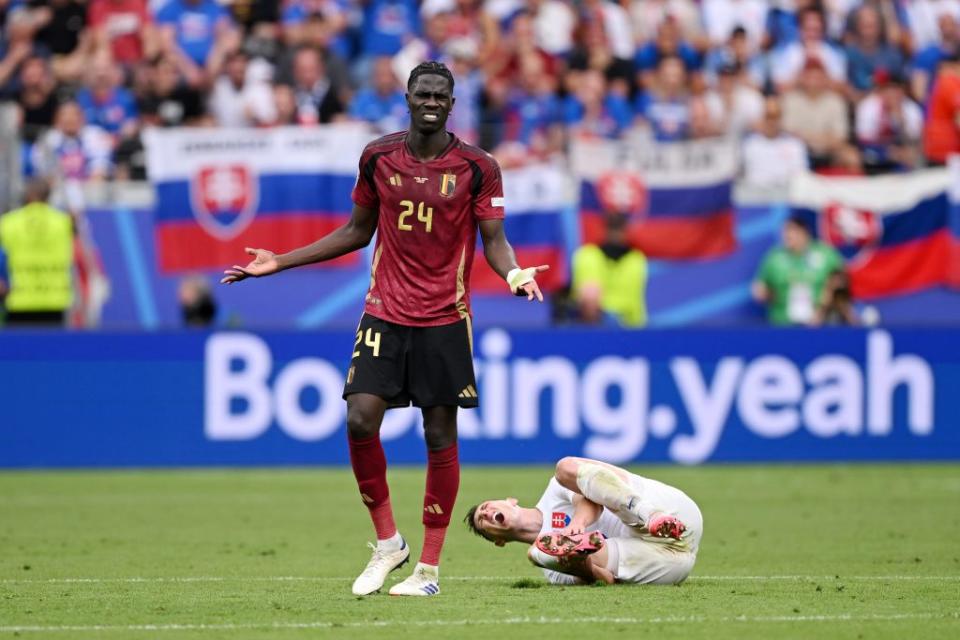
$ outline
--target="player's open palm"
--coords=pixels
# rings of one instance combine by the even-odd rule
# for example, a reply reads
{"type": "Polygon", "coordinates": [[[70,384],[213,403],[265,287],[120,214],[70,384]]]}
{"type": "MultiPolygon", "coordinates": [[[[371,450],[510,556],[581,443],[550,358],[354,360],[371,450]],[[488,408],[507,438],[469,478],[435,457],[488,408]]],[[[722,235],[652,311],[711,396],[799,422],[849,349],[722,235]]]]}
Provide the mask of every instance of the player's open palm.
{"type": "Polygon", "coordinates": [[[221,283],[226,284],[230,284],[241,281],[249,277],[259,277],[272,274],[280,270],[275,254],[269,250],[261,249],[246,248],[245,252],[254,258],[245,266],[236,265],[224,271],[225,276],[221,279],[221,283]]]}

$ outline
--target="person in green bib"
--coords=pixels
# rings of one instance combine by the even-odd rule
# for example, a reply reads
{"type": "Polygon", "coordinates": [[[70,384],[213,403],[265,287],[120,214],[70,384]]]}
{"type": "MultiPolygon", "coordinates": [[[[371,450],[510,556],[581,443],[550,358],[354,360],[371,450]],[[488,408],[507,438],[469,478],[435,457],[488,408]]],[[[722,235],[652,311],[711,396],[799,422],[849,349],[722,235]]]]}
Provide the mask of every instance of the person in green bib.
{"type": "Polygon", "coordinates": [[[752,296],[759,302],[766,305],[770,324],[778,326],[817,325],[817,310],[820,303],[824,286],[830,274],[844,269],[844,263],[838,252],[828,245],[813,239],[811,232],[804,220],[797,216],[791,216],[784,224],[782,235],[783,246],[774,247],[765,255],[752,285],[752,296]]]}
{"type": "Polygon", "coordinates": [[[602,245],[588,244],[575,250],[573,257],[571,294],[578,308],[580,320],[592,324],[601,323],[608,318],[623,327],[638,328],[646,326],[647,318],[645,296],[647,277],[647,260],[643,253],[629,246],[626,233],[628,218],[625,214],[609,213],[606,218],[606,236],[602,245]]]}
{"type": "Polygon", "coordinates": [[[0,216],[0,249],[6,254],[9,279],[9,291],[5,301],[7,326],[63,326],[67,312],[73,302],[74,225],[71,216],[54,208],[47,203],[50,193],[48,181],[36,178],[26,185],[24,206],[0,216]]]}

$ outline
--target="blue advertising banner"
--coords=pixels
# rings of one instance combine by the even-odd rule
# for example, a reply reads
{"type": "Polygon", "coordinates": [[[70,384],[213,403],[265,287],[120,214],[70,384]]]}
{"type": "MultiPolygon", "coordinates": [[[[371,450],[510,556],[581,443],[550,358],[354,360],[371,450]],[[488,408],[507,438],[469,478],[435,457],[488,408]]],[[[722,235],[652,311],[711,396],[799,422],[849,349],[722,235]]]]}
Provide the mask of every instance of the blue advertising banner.
{"type": "MultiPolygon", "coordinates": [[[[621,332],[598,330],[505,331],[494,327],[477,336],[475,353],[481,408],[460,413],[461,457],[467,463],[548,463],[566,455],[583,455],[617,462],[667,462],[960,459],[960,330],[702,330],[621,332]]],[[[347,464],[344,428],[345,405],[340,396],[352,344],[351,336],[340,333],[255,333],[88,334],[7,332],[0,335],[0,467],[347,464]]],[[[425,459],[419,412],[413,408],[388,411],[382,433],[390,462],[413,463],[425,459]]]]}

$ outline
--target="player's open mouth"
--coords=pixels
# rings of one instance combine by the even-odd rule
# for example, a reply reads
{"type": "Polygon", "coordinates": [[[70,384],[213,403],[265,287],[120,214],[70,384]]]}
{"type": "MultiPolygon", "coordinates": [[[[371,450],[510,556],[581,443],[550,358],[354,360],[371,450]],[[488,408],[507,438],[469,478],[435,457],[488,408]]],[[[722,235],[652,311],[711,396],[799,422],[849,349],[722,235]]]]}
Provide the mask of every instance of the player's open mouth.
{"type": "Polygon", "coordinates": [[[496,523],[503,525],[505,521],[505,518],[503,514],[499,512],[495,512],[494,516],[493,518],[496,523]]]}
{"type": "Polygon", "coordinates": [[[434,113],[426,113],[424,114],[423,115],[423,119],[427,121],[433,122],[438,120],[439,116],[438,114],[434,113]]]}

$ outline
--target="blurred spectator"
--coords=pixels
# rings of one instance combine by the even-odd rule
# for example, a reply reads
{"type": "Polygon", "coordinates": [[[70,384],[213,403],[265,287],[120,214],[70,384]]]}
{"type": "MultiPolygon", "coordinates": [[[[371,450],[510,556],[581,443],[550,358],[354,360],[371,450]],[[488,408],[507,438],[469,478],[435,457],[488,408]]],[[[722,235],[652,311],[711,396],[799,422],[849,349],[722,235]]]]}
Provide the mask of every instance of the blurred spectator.
{"type": "Polygon", "coordinates": [[[943,14],[951,15],[955,20],[960,20],[960,0],[911,0],[902,3],[907,25],[909,26],[914,50],[919,51],[931,46],[940,44],[940,30],[937,23],[943,14]]]}
{"type": "Polygon", "coordinates": [[[32,57],[23,62],[20,72],[20,87],[17,99],[20,111],[21,138],[28,144],[33,144],[44,131],[53,125],[57,106],[56,81],[52,74],[48,59],[41,57],[32,57]]]}
{"type": "Polygon", "coordinates": [[[344,112],[344,107],[338,95],[338,89],[327,74],[321,54],[316,48],[304,47],[297,50],[294,56],[292,70],[294,96],[297,105],[298,123],[307,125],[330,122],[344,112]]]}
{"type": "Polygon", "coordinates": [[[526,0],[526,7],[532,17],[537,46],[551,55],[560,58],[566,57],[573,48],[573,35],[577,21],[577,17],[567,0],[526,0]]]}
{"type": "Polygon", "coordinates": [[[193,276],[182,279],[178,287],[178,299],[184,327],[201,328],[210,327],[215,324],[218,312],[217,304],[212,292],[209,281],[201,276],[193,276]]]}
{"type": "Polygon", "coordinates": [[[310,43],[328,48],[341,58],[348,58],[351,53],[351,45],[347,32],[350,4],[344,0],[288,0],[284,5],[281,16],[284,43],[289,47],[295,48],[310,43]]]}
{"type": "Polygon", "coordinates": [[[826,40],[823,14],[815,9],[807,9],[799,16],[800,30],[800,41],[790,43],[772,54],[772,78],[779,91],[786,91],[793,87],[804,68],[805,63],[811,59],[818,59],[832,81],[840,86],[845,82],[847,71],[845,54],[826,40]]]}
{"type": "Polygon", "coordinates": [[[578,73],[573,84],[575,91],[565,99],[563,106],[564,121],[570,131],[570,136],[589,137],[615,138],[621,135],[624,130],[630,126],[632,115],[629,103],[625,98],[614,92],[607,92],[605,78],[599,71],[591,69],[578,73]]]}
{"type": "Polygon", "coordinates": [[[117,139],[131,136],[136,133],[138,113],[133,95],[130,91],[120,85],[122,80],[121,70],[114,65],[109,53],[105,51],[96,55],[87,67],[85,74],[85,85],[76,93],[76,100],[83,110],[88,123],[99,127],[117,139]]]}
{"type": "MultiPolygon", "coordinates": [[[[569,58],[569,68],[578,71],[590,69],[602,72],[611,82],[611,89],[623,96],[628,96],[630,86],[634,81],[634,62],[635,48],[627,14],[618,4],[604,0],[585,0],[580,9],[580,18],[575,34],[575,46],[569,58]]],[[[576,87],[568,81],[567,91],[575,91],[576,87]]]]}
{"type": "Polygon", "coordinates": [[[945,164],[949,155],[955,153],[960,153],[960,50],[942,59],[930,98],[924,132],[924,150],[928,161],[934,164],[945,164]]]}
{"type": "Polygon", "coordinates": [[[160,34],[161,47],[166,55],[176,64],[189,84],[196,86],[203,82],[204,70],[217,61],[217,54],[235,44],[236,35],[232,21],[226,10],[214,0],[168,0],[155,15],[160,34]]]}
{"type": "Polygon", "coordinates": [[[87,18],[92,31],[94,42],[98,51],[109,51],[116,62],[127,68],[139,63],[145,59],[150,59],[157,53],[158,41],[151,14],[148,9],[146,0],[90,0],[87,18]]]}
{"type": "Polygon", "coordinates": [[[921,108],[907,97],[904,79],[882,70],[876,73],[875,89],[856,106],[855,127],[857,139],[862,151],[863,163],[868,173],[909,170],[917,166],[920,159],[920,142],[923,132],[923,114],[921,108]]]}
{"type": "Polygon", "coordinates": [[[686,73],[682,60],[675,56],[668,56],[661,59],[657,70],[657,74],[649,91],[638,95],[635,108],[638,118],[651,128],[654,138],[659,141],[664,142],[685,140],[689,135],[691,94],[687,88],[686,73]]]}
{"type": "Polygon", "coordinates": [[[718,132],[740,138],[755,128],[763,116],[764,103],[762,94],[749,83],[743,70],[734,63],[719,68],[714,92],[708,93],[705,99],[712,119],[718,125],[718,132]]]}
{"type": "Polygon", "coordinates": [[[87,57],[92,48],[93,41],[90,33],[86,28],[86,6],[76,0],[29,0],[27,7],[34,32],[34,40],[53,54],[52,67],[55,76],[62,81],[69,82],[77,81],[82,75],[87,57]]]}
{"type": "Polygon", "coordinates": [[[877,71],[883,70],[890,76],[902,76],[904,63],[902,55],[898,49],[890,44],[886,35],[880,12],[873,5],[863,4],[851,14],[853,28],[849,43],[846,48],[848,67],[847,78],[849,83],[850,95],[854,101],[873,88],[873,80],[877,71]]]}
{"type": "Polygon", "coordinates": [[[492,85],[501,89],[506,95],[490,98],[501,100],[503,104],[502,116],[503,128],[495,155],[508,166],[530,157],[543,158],[562,149],[563,139],[563,105],[556,95],[557,83],[553,76],[544,73],[541,58],[534,56],[526,57],[521,68],[519,82],[512,86],[502,82],[492,85]],[[510,158],[511,154],[519,154],[519,158],[510,158]]]}
{"type": "Polygon", "coordinates": [[[941,37],[939,43],[931,45],[920,51],[914,59],[911,80],[911,88],[912,94],[916,99],[926,103],[928,99],[933,86],[933,79],[936,75],[941,60],[960,50],[960,21],[949,13],[943,13],[938,21],[941,37]]]}
{"type": "Polygon", "coordinates": [[[246,53],[239,49],[227,54],[221,75],[215,80],[208,103],[209,112],[215,123],[222,127],[244,127],[268,125],[276,122],[276,108],[269,76],[271,72],[269,65],[265,63],[258,64],[250,62],[246,53]]]}
{"type": "Polygon", "coordinates": [[[138,107],[145,123],[149,125],[167,127],[199,125],[206,121],[203,97],[199,90],[182,82],[175,62],[168,55],[160,55],[150,65],[147,84],[138,98],[138,107]]]}
{"type": "Polygon", "coordinates": [[[456,101],[456,108],[450,113],[447,123],[448,130],[453,131],[463,140],[471,144],[479,143],[480,123],[480,101],[483,90],[484,79],[479,67],[476,45],[468,39],[458,38],[448,42],[445,48],[448,56],[447,64],[456,79],[454,94],[456,101]]]}
{"type": "Polygon", "coordinates": [[[540,73],[556,76],[558,72],[558,64],[555,58],[539,47],[534,32],[532,16],[525,12],[521,11],[514,16],[511,22],[509,33],[504,37],[500,39],[500,45],[495,53],[488,57],[488,61],[484,66],[487,77],[514,82],[528,58],[539,58],[540,73]]]}
{"type": "Polygon", "coordinates": [[[606,221],[606,236],[602,245],[587,244],[577,249],[573,256],[571,295],[578,308],[580,321],[591,324],[603,323],[607,315],[624,327],[639,328],[645,326],[647,321],[646,305],[647,261],[643,253],[628,245],[626,228],[630,217],[623,214],[608,214],[606,221]]]}
{"type": "Polygon", "coordinates": [[[705,58],[704,65],[708,83],[714,82],[719,72],[720,68],[733,65],[742,69],[744,74],[741,78],[757,89],[762,89],[767,83],[769,74],[767,66],[767,58],[758,52],[751,50],[747,40],[746,31],[741,27],[737,27],[732,33],[724,48],[715,48],[709,51],[705,58]]]}
{"type": "Polygon", "coordinates": [[[415,0],[362,0],[363,17],[360,35],[360,49],[359,56],[355,64],[355,78],[360,86],[365,85],[369,76],[369,69],[374,57],[391,56],[399,52],[404,45],[421,34],[421,25],[418,7],[415,0]]]}
{"type": "Polygon", "coordinates": [[[16,95],[18,88],[17,79],[22,63],[31,57],[49,57],[49,50],[42,46],[35,44],[33,40],[33,26],[29,15],[24,11],[16,11],[7,18],[5,37],[0,38],[0,98],[9,99],[16,95]]]}
{"type": "Polygon", "coordinates": [[[48,181],[34,178],[28,182],[25,189],[25,206],[0,216],[0,249],[7,255],[10,291],[5,300],[7,326],[63,326],[74,296],[72,269],[74,258],[74,237],[71,216],[55,209],[47,203],[50,193],[48,181]]]}
{"type": "Polygon", "coordinates": [[[638,45],[643,45],[653,40],[661,24],[665,21],[670,20],[677,23],[681,38],[694,44],[699,47],[705,47],[708,43],[704,41],[704,36],[699,7],[691,0],[633,0],[628,4],[635,38],[638,45]]]}
{"type": "Polygon", "coordinates": [[[823,288],[820,300],[813,321],[813,325],[852,326],[860,323],[854,307],[849,277],[843,269],[837,269],[829,274],[823,288]]]}
{"type": "Polygon", "coordinates": [[[760,189],[785,189],[793,176],[807,171],[809,164],[805,145],[802,140],[784,131],[782,127],[782,115],[780,101],[775,95],[765,99],[763,119],[757,132],[747,137],[744,143],[743,150],[744,179],[747,184],[760,189]]]}
{"type": "Polygon", "coordinates": [[[87,123],[81,106],[76,101],[67,101],[58,106],[53,127],[42,136],[34,146],[32,154],[33,168],[36,174],[51,179],[55,178],[71,181],[102,180],[110,176],[112,142],[110,136],[101,128],[87,123]]]}
{"type": "Polygon", "coordinates": [[[782,235],[782,246],[773,248],[765,255],[752,286],[752,294],[755,300],[767,306],[769,322],[774,325],[809,325],[816,322],[816,311],[823,297],[823,290],[829,274],[843,269],[842,257],[831,247],[813,239],[805,221],[798,217],[791,217],[784,225],[782,235]]]}
{"type": "Polygon", "coordinates": [[[382,56],[374,61],[371,86],[356,93],[350,105],[350,118],[371,123],[379,132],[386,133],[402,130],[408,125],[407,107],[404,89],[394,74],[390,57],[382,56]]]}
{"type": "Polygon", "coordinates": [[[797,88],[788,92],[783,99],[783,121],[784,129],[802,139],[806,143],[813,168],[840,167],[852,172],[859,169],[859,159],[856,150],[848,144],[850,130],[846,103],[839,93],[830,88],[828,77],[821,61],[816,58],[808,59],[802,70],[797,88]]]}
{"type": "MultiPolygon", "coordinates": [[[[331,27],[326,24],[335,18],[327,18],[328,14],[317,10],[311,10],[302,25],[294,44],[292,38],[286,48],[280,51],[274,56],[266,56],[271,60],[276,60],[275,80],[289,84],[293,83],[293,66],[296,55],[302,48],[313,48],[319,52],[327,75],[336,87],[340,88],[341,91],[350,86],[350,72],[345,58],[340,52],[344,47],[336,45],[340,38],[331,39],[331,27]]],[[[360,84],[366,84],[369,80],[368,76],[372,71],[368,63],[364,69],[365,76],[360,84]]],[[[244,46],[249,48],[250,40],[244,46]]],[[[251,53],[255,56],[261,54],[251,53]]]]}
{"type": "Polygon", "coordinates": [[[661,22],[654,39],[638,49],[635,58],[635,63],[638,73],[638,84],[643,87],[647,87],[651,84],[659,62],[664,56],[677,56],[682,60],[688,74],[699,70],[701,63],[701,57],[694,47],[689,43],[683,40],[679,24],[676,20],[669,16],[661,22]]]}
{"type": "Polygon", "coordinates": [[[275,107],[276,117],[273,124],[280,126],[285,125],[296,125],[298,122],[298,116],[296,98],[293,90],[291,86],[286,84],[278,83],[273,85],[272,90],[273,99],[275,107]]]}
{"type": "Polygon", "coordinates": [[[755,51],[759,49],[763,39],[766,27],[769,8],[766,0],[702,0],[703,21],[710,41],[713,45],[718,46],[728,41],[733,31],[738,27],[745,28],[751,50],[755,51]]]}

